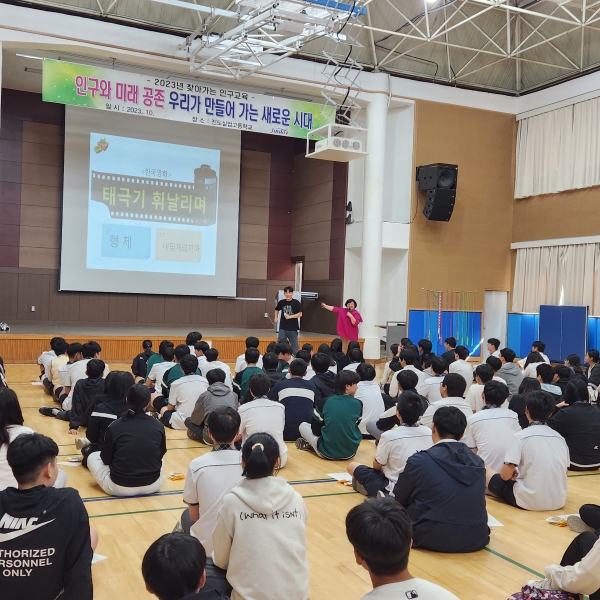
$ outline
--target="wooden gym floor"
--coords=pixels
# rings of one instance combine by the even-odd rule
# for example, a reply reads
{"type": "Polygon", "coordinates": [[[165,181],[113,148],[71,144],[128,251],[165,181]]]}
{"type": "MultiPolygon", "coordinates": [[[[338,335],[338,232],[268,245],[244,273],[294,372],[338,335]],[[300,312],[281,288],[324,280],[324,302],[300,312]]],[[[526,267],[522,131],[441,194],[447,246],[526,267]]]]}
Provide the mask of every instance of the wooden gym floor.
{"type": "MultiPolygon", "coordinates": [[[[489,547],[477,553],[458,555],[413,550],[410,557],[410,570],[413,576],[422,577],[446,587],[463,600],[505,600],[528,580],[541,578],[546,565],[559,562],[563,552],[575,535],[567,529],[546,524],[545,518],[552,515],[577,512],[582,503],[599,501],[600,473],[570,475],[568,500],[564,510],[552,512],[527,512],[510,507],[488,497],[488,511],[504,525],[493,528],[489,547]]],[[[146,498],[119,499],[107,497],[84,467],[61,466],[67,473],[68,485],[78,489],[90,516],[90,522],[101,534],[97,552],[109,558],[93,566],[95,598],[99,600],[151,598],[145,589],[141,575],[141,560],[150,543],[163,534],[172,531],[184,507],[182,500],[183,481],[171,481],[166,478],[172,472],[186,472],[191,459],[208,451],[206,447],[187,438],[184,431],[167,430],[167,451],[163,469],[166,482],[160,493],[146,498]]],[[[365,499],[348,487],[329,481],[328,473],[345,471],[346,461],[325,461],[310,453],[296,450],[290,442],[288,464],[280,473],[305,499],[309,511],[308,536],[308,554],[310,565],[311,600],[341,599],[357,600],[371,589],[367,572],[355,564],[352,548],[345,537],[344,522],[347,511],[365,499]]],[[[77,454],[73,437],[68,435],[68,423],[39,415],[38,408],[52,403],[39,386],[30,385],[40,371],[38,365],[7,365],[7,379],[19,397],[27,426],[54,438],[60,448],[59,461],[66,461],[68,456],[77,454]]],[[[373,442],[363,441],[356,459],[371,465],[375,450],[373,442]]],[[[129,365],[111,364],[111,370],[129,370],[129,365]]],[[[265,561],[269,559],[268,549],[264,554],[265,561]]]]}

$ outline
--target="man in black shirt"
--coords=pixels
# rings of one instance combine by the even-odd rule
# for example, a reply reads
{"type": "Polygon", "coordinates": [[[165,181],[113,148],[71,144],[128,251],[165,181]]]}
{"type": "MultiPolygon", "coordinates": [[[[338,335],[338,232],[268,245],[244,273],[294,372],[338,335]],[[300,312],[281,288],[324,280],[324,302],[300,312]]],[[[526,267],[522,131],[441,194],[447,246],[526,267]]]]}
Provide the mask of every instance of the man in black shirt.
{"type": "Polygon", "coordinates": [[[293,298],[294,289],[290,286],[286,286],[284,289],[285,300],[280,300],[275,307],[275,323],[279,318],[279,314],[281,311],[281,318],[279,325],[278,342],[287,341],[291,344],[294,356],[298,350],[298,334],[300,327],[299,320],[302,316],[301,303],[293,298]]]}
{"type": "Polygon", "coordinates": [[[453,337],[449,337],[445,339],[444,347],[446,351],[441,355],[447,361],[448,365],[456,361],[455,355],[455,351],[457,343],[457,339],[453,337]]]}
{"type": "Polygon", "coordinates": [[[0,493],[0,597],[8,599],[18,598],[41,600],[53,600],[59,596],[62,600],[92,600],[93,594],[91,568],[93,549],[97,543],[97,533],[90,529],[88,515],[78,492],[71,488],[58,489],[53,487],[59,472],[56,463],[59,448],[52,439],[36,433],[19,435],[8,447],[7,459],[19,488],[9,487],[0,493]]]}

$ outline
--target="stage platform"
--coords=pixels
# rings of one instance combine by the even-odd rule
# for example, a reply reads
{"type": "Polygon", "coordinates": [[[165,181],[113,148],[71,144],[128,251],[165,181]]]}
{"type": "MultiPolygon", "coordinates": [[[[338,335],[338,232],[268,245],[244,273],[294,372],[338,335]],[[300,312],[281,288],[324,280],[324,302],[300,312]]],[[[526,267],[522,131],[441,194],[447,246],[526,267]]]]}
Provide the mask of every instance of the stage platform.
{"type": "MultiPolygon", "coordinates": [[[[28,364],[35,363],[42,352],[49,349],[49,340],[55,336],[62,336],[69,342],[83,342],[92,339],[98,342],[102,348],[101,358],[106,362],[130,362],[141,350],[142,341],[150,338],[153,342],[153,349],[157,351],[160,341],[167,338],[177,345],[185,342],[186,335],[192,330],[188,327],[148,326],[117,327],[113,326],[50,325],[16,324],[9,333],[0,333],[0,355],[7,364],[28,364]]],[[[249,336],[255,336],[261,341],[260,350],[264,352],[268,343],[277,339],[277,333],[272,329],[216,328],[197,327],[204,339],[219,350],[219,359],[227,362],[232,361],[245,351],[245,339],[249,336]]],[[[336,336],[307,332],[300,332],[300,344],[311,343],[315,347],[324,342],[328,342],[336,336]]]]}

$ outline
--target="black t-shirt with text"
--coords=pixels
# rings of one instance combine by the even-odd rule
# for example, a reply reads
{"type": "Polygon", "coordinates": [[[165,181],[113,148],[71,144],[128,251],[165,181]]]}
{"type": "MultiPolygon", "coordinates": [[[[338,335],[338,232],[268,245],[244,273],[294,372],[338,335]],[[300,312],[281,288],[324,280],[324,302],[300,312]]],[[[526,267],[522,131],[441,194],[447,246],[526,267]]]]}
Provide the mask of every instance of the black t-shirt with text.
{"type": "Polygon", "coordinates": [[[280,329],[287,331],[298,331],[300,328],[299,319],[287,319],[283,316],[286,314],[291,315],[301,312],[301,305],[299,301],[295,299],[290,300],[292,301],[282,300],[279,301],[276,307],[276,311],[282,311],[280,318],[280,329]]]}

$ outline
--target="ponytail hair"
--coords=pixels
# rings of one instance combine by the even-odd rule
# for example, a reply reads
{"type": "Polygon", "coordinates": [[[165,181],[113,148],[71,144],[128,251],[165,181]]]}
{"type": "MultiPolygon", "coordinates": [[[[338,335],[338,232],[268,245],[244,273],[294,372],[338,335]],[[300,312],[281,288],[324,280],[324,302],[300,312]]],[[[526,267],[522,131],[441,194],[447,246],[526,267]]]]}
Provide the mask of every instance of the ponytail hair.
{"type": "Polygon", "coordinates": [[[249,437],[243,445],[242,450],[242,460],[245,466],[242,475],[249,479],[257,479],[272,476],[278,459],[280,458],[280,453],[278,444],[274,438],[268,433],[255,433],[249,437]]]}
{"type": "Polygon", "coordinates": [[[128,410],[125,416],[133,416],[140,412],[144,411],[150,402],[151,394],[149,388],[142,384],[135,384],[128,390],[126,401],[128,410]]]}

